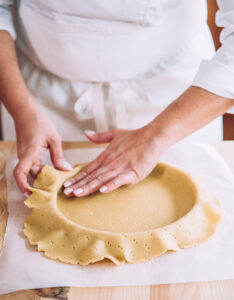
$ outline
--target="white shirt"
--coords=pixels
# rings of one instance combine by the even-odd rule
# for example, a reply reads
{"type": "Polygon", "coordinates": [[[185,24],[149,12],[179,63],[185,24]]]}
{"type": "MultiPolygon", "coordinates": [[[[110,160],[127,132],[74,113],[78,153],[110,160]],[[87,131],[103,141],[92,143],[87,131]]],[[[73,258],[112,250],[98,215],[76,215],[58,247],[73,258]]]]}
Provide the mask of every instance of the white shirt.
{"type": "Polygon", "coordinates": [[[13,3],[13,0],[0,0],[0,30],[4,30],[8,31],[14,40],[16,39],[16,33],[13,24],[12,17],[10,9],[10,5],[14,4],[13,3]]]}
{"type": "Polygon", "coordinates": [[[234,99],[234,0],[217,0],[219,7],[219,9],[216,15],[216,25],[223,28],[221,32],[220,39],[222,45],[215,54],[211,60],[202,60],[199,70],[194,79],[193,85],[203,88],[213,93],[223,97],[230,98],[234,99]]]}
{"type": "MultiPolygon", "coordinates": [[[[62,125],[61,133],[63,138],[77,138],[77,122],[95,121],[95,130],[102,131],[112,128],[124,128],[133,129],[141,127],[147,124],[153,119],[186,89],[191,85],[202,59],[211,59],[214,54],[214,49],[211,36],[206,21],[206,2],[202,0],[112,0],[89,0],[85,1],[63,0],[22,0],[8,1],[0,0],[3,18],[0,17],[0,28],[8,30],[16,41],[20,68],[28,89],[43,107],[49,107],[61,117],[61,121],[54,123],[62,125]],[[10,3],[14,3],[14,22],[17,35],[13,28],[9,7],[10,3]],[[64,125],[65,120],[69,115],[69,128],[64,125]],[[68,137],[67,132],[73,132],[68,137]]],[[[221,132],[220,120],[216,120],[214,125],[210,124],[197,133],[199,140],[207,140],[213,133],[221,132]]],[[[8,124],[3,117],[3,124],[8,129],[8,124]]],[[[3,136],[10,136],[8,130],[3,136]]]]}
{"type": "MultiPolygon", "coordinates": [[[[217,25],[223,27],[221,38],[222,45],[211,60],[203,60],[192,84],[205,89],[218,95],[229,98],[234,98],[234,1],[228,0],[218,0],[219,10],[216,16],[216,21],[217,25]]],[[[118,0],[118,6],[112,1],[107,1],[93,0],[91,1],[84,1],[79,7],[79,13],[81,17],[90,18],[102,19],[104,15],[111,20],[120,21],[134,22],[140,25],[156,25],[162,23],[166,16],[181,2],[177,0],[157,1],[134,1],[134,6],[131,1],[122,1],[118,0]],[[150,9],[150,13],[146,15],[144,9],[150,9]],[[117,10],[121,7],[121,12],[117,10]],[[141,3],[145,3],[144,7],[141,3]],[[125,17],[126,10],[128,12],[125,17]]],[[[9,5],[13,4],[13,0],[0,0],[0,30],[5,30],[9,32],[14,39],[16,39],[16,33],[13,24],[9,5]]],[[[52,0],[44,3],[45,10],[54,16],[59,15],[61,9],[59,2],[56,2],[56,9],[52,0]]],[[[31,3],[36,2],[37,1],[31,1],[31,3]]],[[[64,10],[64,2],[62,6],[64,10]]]]}

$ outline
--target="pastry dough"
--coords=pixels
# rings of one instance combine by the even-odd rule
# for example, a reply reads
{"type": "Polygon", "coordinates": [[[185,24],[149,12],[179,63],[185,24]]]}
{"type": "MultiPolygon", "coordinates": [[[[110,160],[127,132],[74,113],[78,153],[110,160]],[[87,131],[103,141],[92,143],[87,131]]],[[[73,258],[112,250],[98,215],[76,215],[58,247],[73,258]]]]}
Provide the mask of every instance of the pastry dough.
{"type": "Polygon", "coordinates": [[[189,175],[171,166],[159,163],[149,176],[136,185],[124,186],[115,191],[105,194],[98,193],[82,198],[66,198],[62,190],[64,181],[78,173],[82,167],[81,165],[74,167],[72,171],[66,172],[59,171],[49,166],[45,166],[37,178],[32,189],[32,195],[24,202],[27,206],[33,209],[26,219],[24,232],[31,244],[38,246],[38,250],[44,252],[47,257],[59,260],[66,263],[86,265],[108,258],[116,264],[127,262],[134,263],[147,261],[168,251],[173,251],[194,246],[206,240],[214,234],[221,217],[221,211],[219,203],[210,191],[206,189],[201,179],[189,175]]]}

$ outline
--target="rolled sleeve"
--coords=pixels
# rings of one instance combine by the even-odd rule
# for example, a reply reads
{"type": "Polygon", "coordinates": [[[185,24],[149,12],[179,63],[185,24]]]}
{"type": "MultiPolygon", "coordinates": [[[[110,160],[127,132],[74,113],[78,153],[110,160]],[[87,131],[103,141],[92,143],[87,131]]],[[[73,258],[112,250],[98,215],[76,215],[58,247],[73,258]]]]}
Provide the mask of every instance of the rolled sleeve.
{"type": "Polygon", "coordinates": [[[8,31],[11,36],[15,41],[16,37],[16,32],[13,23],[11,11],[9,6],[13,4],[13,1],[5,0],[0,0],[0,30],[4,30],[8,31]]]}
{"type": "MultiPolygon", "coordinates": [[[[226,0],[218,0],[219,9],[216,15],[216,23],[218,27],[223,27],[220,38],[222,45],[211,60],[203,60],[200,65],[199,69],[192,83],[193,86],[197,86],[207,90],[217,95],[227,98],[234,99],[234,1],[226,0]]],[[[228,112],[234,113],[234,107],[228,112]]]]}

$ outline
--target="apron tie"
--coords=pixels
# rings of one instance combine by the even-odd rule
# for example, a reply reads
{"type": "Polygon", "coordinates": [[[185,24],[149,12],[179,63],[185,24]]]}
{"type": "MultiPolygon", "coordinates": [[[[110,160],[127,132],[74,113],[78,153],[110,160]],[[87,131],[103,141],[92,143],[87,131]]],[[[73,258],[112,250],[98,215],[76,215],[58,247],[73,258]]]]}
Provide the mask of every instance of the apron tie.
{"type": "Polygon", "coordinates": [[[77,100],[74,106],[74,111],[75,109],[76,116],[79,121],[83,121],[89,119],[94,119],[97,131],[107,131],[108,129],[108,125],[105,107],[105,102],[103,88],[103,84],[101,83],[93,83],[91,84],[87,84],[88,87],[84,90],[80,97],[77,100]]]}
{"type": "Polygon", "coordinates": [[[121,82],[99,83],[73,83],[72,85],[74,91],[78,98],[75,103],[74,110],[79,121],[85,121],[90,119],[94,119],[96,130],[100,132],[110,130],[109,126],[112,128],[132,128],[131,124],[135,122],[131,115],[131,112],[145,111],[145,104],[149,101],[148,97],[141,88],[138,82],[121,82]]]}

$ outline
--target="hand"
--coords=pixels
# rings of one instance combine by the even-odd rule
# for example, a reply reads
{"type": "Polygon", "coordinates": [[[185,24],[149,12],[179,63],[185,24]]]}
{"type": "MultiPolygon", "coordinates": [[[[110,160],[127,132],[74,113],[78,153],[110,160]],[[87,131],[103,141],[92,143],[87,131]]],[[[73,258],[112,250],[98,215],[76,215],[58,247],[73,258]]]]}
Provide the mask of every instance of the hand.
{"type": "Polygon", "coordinates": [[[159,158],[163,151],[163,143],[161,143],[160,138],[156,139],[155,138],[150,125],[137,130],[125,130],[117,129],[101,133],[97,133],[86,131],[86,134],[90,141],[97,143],[110,143],[108,147],[92,162],[90,163],[78,173],[75,177],[64,183],[64,192],[68,197],[75,196],[80,197],[88,195],[98,190],[104,193],[110,192],[123,185],[130,184],[134,184],[138,182],[148,175],[156,165],[159,158]]]}
{"type": "Polygon", "coordinates": [[[61,170],[71,170],[72,168],[64,159],[62,151],[61,139],[56,129],[52,123],[45,117],[41,111],[37,110],[33,110],[30,114],[20,116],[16,121],[15,119],[15,124],[17,139],[18,156],[19,162],[16,167],[14,171],[14,175],[17,183],[21,191],[25,193],[26,197],[31,193],[28,191],[29,185],[27,179],[28,174],[31,173],[31,175],[35,177],[40,171],[43,165],[41,163],[40,158],[40,154],[49,148],[51,159],[55,167],[61,170]]]}

